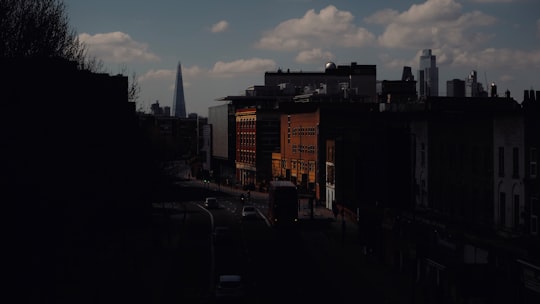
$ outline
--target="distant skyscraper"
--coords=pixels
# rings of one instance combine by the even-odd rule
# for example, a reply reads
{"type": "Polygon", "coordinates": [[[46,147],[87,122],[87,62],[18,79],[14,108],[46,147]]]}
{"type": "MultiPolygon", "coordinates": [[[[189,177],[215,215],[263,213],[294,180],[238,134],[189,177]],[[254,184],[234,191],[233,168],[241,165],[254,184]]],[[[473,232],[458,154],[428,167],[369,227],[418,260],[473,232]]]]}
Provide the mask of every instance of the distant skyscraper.
{"type": "Polygon", "coordinates": [[[173,114],[175,117],[186,118],[186,109],[184,96],[183,81],[182,74],[181,65],[182,64],[178,63],[177,73],[175,87],[175,91],[173,103],[173,114]]]}
{"type": "Polygon", "coordinates": [[[477,71],[473,70],[469,75],[465,81],[466,81],[466,97],[477,97],[479,96],[479,92],[478,87],[479,89],[477,78],[477,71]]]}
{"type": "Polygon", "coordinates": [[[447,83],[447,96],[450,97],[465,97],[465,81],[463,80],[458,79],[454,79],[452,80],[448,80],[447,83]]]}
{"type": "Polygon", "coordinates": [[[496,84],[492,82],[490,92],[490,97],[498,97],[497,88],[496,84]]]}
{"type": "Polygon", "coordinates": [[[411,67],[408,66],[404,66],[403,68],[402,77],[401,81],[414,81],[414,76],[413,76],[411,67]]]}
{"type": "Polygon", "coordinates": [[[419,96],[438,96],[438,68],[436,65],[436,56],[432,55],[431,49],[424,49],[420,57],[418,81],[419,85],[419,96]]]}

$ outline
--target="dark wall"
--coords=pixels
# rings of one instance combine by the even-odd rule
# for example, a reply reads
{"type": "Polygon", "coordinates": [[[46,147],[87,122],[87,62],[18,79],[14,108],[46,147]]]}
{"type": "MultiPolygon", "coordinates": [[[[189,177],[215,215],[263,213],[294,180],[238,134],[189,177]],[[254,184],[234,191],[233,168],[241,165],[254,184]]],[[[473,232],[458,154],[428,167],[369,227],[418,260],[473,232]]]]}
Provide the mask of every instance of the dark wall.
{"type": "Polygon", "coordinates": [[[348,130],[348,132],[336,138],[336,200],[353,210],[360,206],[373,206],[406,209],[411,207],[411,173],[410,136],[406,125],[394,124],[384,115],[377,115],[370,118],[362,117],[363,126],[357,126],[348,130]]]}
{"type": "Polygon", "coordinates": [[[152,185],[146,183],[153,174],[150,162],[145,159],[144,143],[139,134],[133,106],[127,99],[128,77],[93,73],[78,70],[74,63],[58,60],[21,59],[17,60],[3,60],[1,64],[4,75],[8,75],[2,85],[2,147],[3,162],[1,179],[5,197],[13,211],[12,218],[21,230],[39,228],[38,232],[53,236],[65,231],[89,231],[94,228],[107,225],[122,225],[138,220],[145,214],[146,202],[151,193],[152,185]]]}

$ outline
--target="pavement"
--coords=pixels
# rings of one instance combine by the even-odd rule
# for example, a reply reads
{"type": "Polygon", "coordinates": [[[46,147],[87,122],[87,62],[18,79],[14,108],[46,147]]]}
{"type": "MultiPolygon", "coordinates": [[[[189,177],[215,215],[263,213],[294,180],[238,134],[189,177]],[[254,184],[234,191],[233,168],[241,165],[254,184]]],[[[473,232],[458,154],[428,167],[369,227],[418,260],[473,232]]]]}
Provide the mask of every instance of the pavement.
{"type": "MultiPolygon", "coordinates": [[[[337,248],[341,247],[343,251],[338,251],[339,266],[344,276],[355,278],[355,282],[363,282],[362,290],[370,290],[370,298],[376,295],[376,300],[371,303],[422,303],[419,293],[413,286],[410,273],[404,273],[390,268],[382,263],[380,259],[370,252],[369,248],[364,247],[359,240],[359,233],[357,220],[352,212],[342,212],[336,217],[331,210],[323,206],[314,206],[313,213],[309,207],[306,199],[301,202],[299,217],[301,222],[308,228],[310,224],[319,225],[325,225],[328,229],[328,242],[337,248]]],[[[213,190],[233,195],[247,194],[244,190],[212,183],[206,185],[202,182],[194,181],[213,190]]],[[[256,202],[263,203],[269,198],[267,193],[255,191],[250,191],[250,196],[256,202]]],[[[343,290],[351,293],[347,298],[358,298],[358,286],[351,285],[343,290]]]]}

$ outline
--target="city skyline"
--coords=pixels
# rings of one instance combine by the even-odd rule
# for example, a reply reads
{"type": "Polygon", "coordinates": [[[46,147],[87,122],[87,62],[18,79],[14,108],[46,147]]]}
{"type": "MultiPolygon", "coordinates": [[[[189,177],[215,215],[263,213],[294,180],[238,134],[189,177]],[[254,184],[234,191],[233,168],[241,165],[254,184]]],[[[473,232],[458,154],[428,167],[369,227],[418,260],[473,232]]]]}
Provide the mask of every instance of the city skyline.
{"type": "Polygon", "coordinates": [[[247,87],[264,84],[264,73],[282,68],[297,71],[323,71],[327,60],[340,64],[372,64],[377,66],[377,80],[399,80],[404,66],[411,66],[413,75],[417,75],[420,55],[423,49],[431,49],[439,67],[439,96],[446,96],[446,80],[465,79],[473,69],[478,72],[478,81],[487,84],[495,81],[501,93],[509,89],[516,100],[522,101],[524,89],[540,89],[540,81],[535,73],[540,67],[540,19],[536,13],[540,5],[535,0],[460,0],[392,1],[369,3],[345,1],[276,0],[257,3],[246,1],[199,1],[188,4],[160,1],[153,3],[125,1],[87,1],[67,0],[66,5],[70,23],[89,50],[89,54],[103,61],[108,72],[117,74],[123,68],[136,73],[141,90],[137,108],[147,109],[156,100],[164,106],[173,106],[177,62],[182,62],[186,112],[208,116],[208,107],[223,104],[215,100],[226,95],[241,95],[247,87]]]}

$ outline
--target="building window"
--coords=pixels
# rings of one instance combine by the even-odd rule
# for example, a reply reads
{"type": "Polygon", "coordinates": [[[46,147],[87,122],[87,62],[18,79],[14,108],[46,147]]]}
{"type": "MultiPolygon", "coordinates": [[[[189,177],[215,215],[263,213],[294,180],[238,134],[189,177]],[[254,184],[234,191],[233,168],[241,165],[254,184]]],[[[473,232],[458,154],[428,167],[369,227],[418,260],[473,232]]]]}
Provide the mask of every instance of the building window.
{"type": "Polygon", "coordinates": [[[519,178],[519,148],[515,147],[513,149],[513,178],[519,178]]]}
{"type": "Polygon", "coordinates": [[[288,126],[287,129],[288,127],[287,138],[289,145],[291,141],[290,142],[291,136],[291,117],[289,114],[287,117],[287,124],[288,126]]]}
{"type": "Polygon", "coordinates": [[[327,183],[331,185],[335,184],[334,183],[334,166],[330,165],[327,165],[327,183]]]}
{"type": "Polygon", "coordinates": [[[520,220],[520,196],[518,195],[514,195],[514,228],[518,228],[520,220]]]}
{"type": "Polygon", "coordinates": [[[499,147],[499,153],[498,151],[499,156],[498,161],[499,173],[499,177],[504,177],[505,172],[504,171],[504,147],[499,147]]]}
{"type": "Polygon", "coordinates": [[[499,218],[500,226],[504,227],[506,223],[506,194],[503,192],[501,192],[499,196],[499,218]]]}
{"type": "Polygon", "coordinates": [[[538,160],[537,149],[535,148],[530,148],[530,177],[532,178],[536,178],[538,173],[537,158],[538,160]]]}
{"type": "Polygon", "coordinates": [[[334,148],[332,146],[328,146],[327,157],[327,158],[330,162],[334,162],[335,161],[334,156],[334,148]]]}

